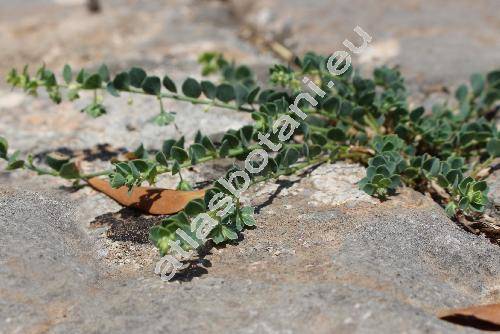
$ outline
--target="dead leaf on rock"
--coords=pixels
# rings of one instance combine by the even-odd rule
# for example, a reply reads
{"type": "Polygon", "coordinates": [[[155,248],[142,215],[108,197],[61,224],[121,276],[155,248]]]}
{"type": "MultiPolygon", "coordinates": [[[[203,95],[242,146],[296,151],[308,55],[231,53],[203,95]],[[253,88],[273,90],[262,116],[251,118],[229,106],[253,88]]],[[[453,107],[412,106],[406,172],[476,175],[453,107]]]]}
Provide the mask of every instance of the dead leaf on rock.
{"type": "Polygon", "coordinates": [[[136,187],[129,193],[128,188],[124,186],[116,189],[111,187],[108,181],[96,177],[88,180],[89,185],[95,189],[105,194],[123,206],[135,208],[141,211],[149,214],[158,215],[172,214],[181,211],[192,199],[201,198],[205,195],[205,190],[185,191],[147,187],[136,187]]]}
{"type": "Polygon", "coordinates": [[[471,327],[484,330],[495,331],[500,331],[500,304],[491,304],[489,305],[473,306],[461,309],[447,310],[438,316],[442,319],[459,325],[471,327]]]}

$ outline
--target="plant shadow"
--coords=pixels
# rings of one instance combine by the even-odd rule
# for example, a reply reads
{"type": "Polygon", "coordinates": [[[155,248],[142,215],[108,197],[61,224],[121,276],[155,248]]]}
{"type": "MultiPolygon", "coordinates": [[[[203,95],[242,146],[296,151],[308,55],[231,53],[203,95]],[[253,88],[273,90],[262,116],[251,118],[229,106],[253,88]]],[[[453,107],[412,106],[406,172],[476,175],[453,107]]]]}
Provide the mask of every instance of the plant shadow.
{"type": "MultiPolygon", "coordinates": [[[[105,226],[109,227],[106,232],[106,236],[113,241],[128,241],[141,244],[149,243],[149,228],[161,224],[161,221],[169,215],[148,215],[135,208],[124,208],[116,212],[111,212],[98,216],[89,225],[95,228],[105,226]]],[[[206,257],[212,254],[212,248],[223,249],[230,245],[237,245],[245,239],[244,234],[240,233],[237,239],[221,245],[217,245],[211,241],[198,250],[196,256],[192,259],[186,261],[186,267],[176,273],[170,281],[188,282],[196,278],[208,274],[207,268],[211,268],[212,264],[206,257]]],[[[274,199],[285,189],[289,188],[300,181],[303,177],[307,176],[322,164],[317,164],[303,171],[297,180],[277,180],[278,188],[262,203],[255,207],[255,213],[259,214],[262,209],[273,203],[274,199]]],[[[139,205],[143,208],[149,207],[159,198],[161,189],[149,189],[145,195],[141,196],[139,205]]],[[[199,183],[196,188],[206,184],[204,183],[199,183]]]]}
{"type": "Polygon", "coordinates": [[[263,209],[268,206],[272,204],[282,191],[291,187],[295,184],[301,181],[302,178],[309,175],[321,165],[321,163],[312,166],[302,172],[302,173],[298,174],[299,178],[296,180],[291,181],[289,180],[276,180],[278,187],[264,202],[260,204],[255,206],[255,214],[260,214],[263,209]]]}
{"type": "Polygon", "coordinates": [[[127,149],[124,147],[115,148],[107,143],[102,144],[98,144],[94,147],[87,148],[80,150],[76,150],[66,147],[60,147],[54,150],[48,150],[40,152],[34,155],[34,159],[38,161],[43,161],[46,155],[55,152],[63,154],[72,157],[81,157],[83,161],[88,161],[90,162],[99,160],[104,161],[108,161],[119,156],[119,155],[127,152],[127,149]]]}
{"type": "Polygon", "coordinates": [[[142,244],[149,243],[149,229],[154,226],[160,224],[162,219],[163,219],[167,216],[159,216],[145,215],[141,212],[137,210],[129,208],[125,208],[113,213],[107,213],[96,217],[90,224],[91,228],[96,228],[105,226],[109,227],[106,232],[106,236],[113,241],[128,241],[142,244]]]}

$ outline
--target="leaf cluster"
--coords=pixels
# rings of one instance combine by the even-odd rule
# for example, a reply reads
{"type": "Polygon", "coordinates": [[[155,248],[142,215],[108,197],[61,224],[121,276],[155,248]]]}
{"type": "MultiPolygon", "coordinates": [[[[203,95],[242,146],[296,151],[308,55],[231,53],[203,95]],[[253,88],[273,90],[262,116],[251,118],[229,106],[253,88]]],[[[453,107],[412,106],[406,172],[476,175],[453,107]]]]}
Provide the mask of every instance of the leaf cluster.
{"type": "MultiPolygon", "coordinates": [[[[219,53],[205,53],[199,57],[203,81],[189,76],[178,86],[167,74],[161,78],[136,67],[113,76],[105,65],[92,73],[82,69],[75,75],[68,65],[62,71],[63,83],[58,83],[54,73],[42,67],[32,79],[26,68],[20,73],[13,69],[7,81],[31,94],[36,94],[37,88],[44,87],[55,102],[60,102],[63,90],[70,100],[78,99],[82,90],[94,91],[94,101],[83,111],[96,117],[106,112],[99,95],[119,96],[123,93],[149,95],[159,100],[160,114],[153,121],[159,125],[172,124],[174,113],[165,111],[162,100],[169,99],[251,113],[253,124],[229,130],[217,139],[198,132],[191,142],[182,137],[164,140],[159,151],[146,150],[141,144],[126,161],[114,161],[112,170],[101,173],[108,176],[113,187],[126,186],[130,189],[145,182],[154,184],[158,175],[166,173],[179,176],[178,189],[187,190],[193,188],[182,176],[182,169],[215,159],[229,158],[235,161],[225,176],[242,168],[247,163],[257,168],[263,161],[247,160],[254,149],[263,149],[267,155],[267,163],[260,173],[249,175],[252,184],[297,172],[315,164],[346,159],[366,165],[366,175],[359,183],[359,187],[370,195],[384,199],[396,193],[399,186],[408,186],[422,192],[429,192],[451,217],[461,214],[477,217],[483,212],[487,202],[487,186],[479,172],[500,155],[500,136],[495,121],[500,103],[500,71],[493,71],[484,75],[474,74],[468,83],[457,88],[452,103],[436,104],[429,111],[423,107],[409,108],[407,87],[398,68],[381,67],[375,69],[372,76],[364,77],[350,65],[341,76],[334,76],[328,70],[328,57],[309,52],[288,66],[277,64],[269,69],[269,85],[260,85],[250,67],[229,62],[219,53]],[[300,81],[305,76],[324,92],[321,96],[311,93],[314,103],[309,99],[300,99],[300,81]],[[263,135],[278,148],[262,144],[263,135]],[[299,117],[290,106],[300,109],[307,117],[299,117]]],[[[251,207],[245,207],[216,180],[203,200],[193,200],[182,213],[170,217],[151,231],[151,239],[163,253],[168,252],[169,243],[177,240],[185,250],[193,246],[178,238],[178,227],[202,245],[204,241],[195,238],[191,224],[196,213],[206,213],[218,222],[207,237],[216,244],[237,239],[239,234],[245,227],[254,225],[251,207]],[[217,193],[233,198],[234,208],[221,218],[207,206],[209,202],[217,193]]],[[[72,161],[52,156],[45,161],[52,169],[51,175],[82,179],[86,177],[72,168],[72,161]]],[[[9,156],[6,140],[0,139],[0,158],[8,160],[8,167],[25,167],[41,173],[45,171],[31,163],[21,164],[15,153],[9,156]]],[[[234,180],[234,188],[240,185],[234,180]]]]}

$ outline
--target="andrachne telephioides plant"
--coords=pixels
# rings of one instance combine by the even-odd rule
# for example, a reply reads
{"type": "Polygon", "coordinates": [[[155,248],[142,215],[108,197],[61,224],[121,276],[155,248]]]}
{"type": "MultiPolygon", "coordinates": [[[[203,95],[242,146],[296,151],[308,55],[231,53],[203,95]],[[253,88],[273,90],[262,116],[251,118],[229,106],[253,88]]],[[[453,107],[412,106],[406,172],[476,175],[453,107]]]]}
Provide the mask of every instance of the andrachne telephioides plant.
{"type": "MultiPolygon", "coordinates": [[[[112,76],[105,64],[93,72],[83,69],[76,72],[66,64],[59,76],[43,66],[32,76],[26,67],[21,71],[12,70],[6,81],[34,96],[43,88],[54,102],[79,99],[81,91],[92,91],[94,99],[81,111],[96,118],[107,112],[103,98],[106,94],[115,97],[135,94],[148,95],[158,100],[159,114],[151,121],[162,127],[175,123],[175,114],[164,109],[163,100],[170,99],[201,105],[251,113],[253,124],[227,131],[218,142],[199,131],[189,144],[184,137],[165,139],[157,152],[140,146],[129,155],[129,160],[111,162],[111,169],[88,174],[81,172],[71,157],[58,154],[47,154],[44,167],[31,156],[23,159],[18,151],[11,153],[6,138],[0,138],[0,158],[6,160],[6,170],[25,168],[41,174],[63,177],[76,183],[98,176],[108,177],[111,186],[132,188],[145,183],[154,184],[158,175],[168,173],[179,176],[178,190],[190,190],[193,186],[181,177],[184,168],[221,158],[234,158],[235,166],[227,172],[237,169],[255,147],[267,149],[270,157],[265,169],[252,177],[252,184],[295,173],[316,164],[347,160],[363,164],[366,168],[366,175],[358,184],[368,194],[384,199],[397,193],[398,188],[405,185],[422,192],[428,192],[443,206],[451,218],[461,214],[478,220],[486,207],[488,190],[482,170],[500,156],[500,137],[495,121],[500,99],[500,69],[484,75],[473,74],[468,85],[459,86],[455,94],[456,104],[437,104],[431,110],[410,107],[404,80],[397,68],[379,67],[370,79],[363,77],[351,67],[342,75],[333,77],[326,67],[327,58],[310,52],[287,66],[278,64],[270,68],[270,84],[260,85],[250,67],[226,60],[220,53],[201,54],[202,76],[218,75],[218,81],[187,78],[179,87],[167,74],[163,78],[148,75],[146,71],[136,67],[112,76]],[[291,117],[298,125],[294,134],[275,153],[268,147],[259,145],[258,133],[267,133],[269,142],[278,143],[278,134],[273,131],[273,124],[284,115],[291,117]],[[301,82],[305,75],[326,93],[323,97],[316,94],[317,105],[302,99],[298,106],[308,117],[303,120],[289,110],[301,90],[301,82]],[[329,88],[330,80],[336,84],[329,88]]],[[[244,227],[255,225],[252,208],[243,206],[237,198],[223,218],[208,209],[208,204],[218,193],[232,194],[216,181],[207,189],[205,198],[192,200],[183,211],[165,219],[161,225],[152,228],[150,236],[163,255],[168,252],[169,240],[179,239],[175,233],[178,227],[197,240],[190,227],[192,217],[204,211],[218,222],[207,238],[217,244],[237,239],[244,227]]],[[[193,246],[180,239],[181,247],[188,249],[193,246]]]]}

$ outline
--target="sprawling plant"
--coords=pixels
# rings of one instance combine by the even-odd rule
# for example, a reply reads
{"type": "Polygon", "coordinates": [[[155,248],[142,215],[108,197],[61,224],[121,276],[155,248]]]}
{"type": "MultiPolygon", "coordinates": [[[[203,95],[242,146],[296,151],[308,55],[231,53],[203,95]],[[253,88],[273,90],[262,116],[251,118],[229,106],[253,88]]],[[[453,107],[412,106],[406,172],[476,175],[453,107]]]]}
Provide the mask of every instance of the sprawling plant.
{"type": "MultiPolygon", "coordinates": [[[[367,165],[366,175],[358,184],[365,192],[382,200],[392,195],[403,185],[428,193],[445,208],[450,217],[467,216],[478,220],[487,203],[487,187],[482,170],[500,155],[500,137],[494,121],[500,99],[500,71],[492,71],[485,76],[476,74],[471,77],[470,84],[460,86],[455,93],[456,104],[439,104],[427,111],[422,107],[410,108],[404,80],[396,68],[381,67],[375,70],[372,78],[364,78],[351,67],[341,76],[333,76],[326,68],[326,58],[310,52],[289,66],[277,65],[270,68],[270,85],[259,85],[251,69],[228,61],[219,53],[206,53],[199,58],[203,76],[218,75],[219,79],[199,81],[188,77],[179,88],[169,76],[160,77],[148,75],[142,68],[134,68],[112,76],[105,65],[94,71],[81,70],[76,73],[67,64],[63,69],[61,83],[53,72],[42,66],[33,77],[25,67],[21,72],[11,71],[6,81],[34,96],[43,87],[54,102],[79,99],[81,91],[92,91],[94,99],[81,111],[96,118],[107,112],[102,100],[105,94],[116,97],[135,94],[150,95],[158,100],[159,113],[152,121],[163,127],[175,122],[175,114],[164,109],[163,100],[170,99],[201,105],[251,113],[253,124],[227,131],[218,142],[199,132],[189,145],[184,137],[165,140],[159,151],[148,151],[141,145],[124,161],[112,161],[112,169],[89,174],[82,173],[71,158],[60,154],[48,154],[45,161],[47,167],[36,165],[31,155],[25,161],[19,157],[19,152],[9,153],[7,140],[0,138],[0,158],[7,160],[7,170],[22,168],[45,174],[62,177],[76,182],[98,176],[106,176],[114,188],[126,186],[130,189],[145,182],[154,184],[158,175],[166,173],[179,176],[178,190],[189,190],[193,187],[181,176],[184,168],[221,158],[232,158],[236,162],[227,174],[241,167],[241,162],[257,147],[269,152],[269,162],[260,173],[252,175],[252,184],[290,174],[320,163],[348,160],[367,165]],[[279,143],[274,123],[286,114],[298,124],[293,135],[275,152],[268,146],[259,145],[258,133],[267,134],[270,142],[279,143]],[[303,99],[298,106],[307,116],[304,120],[289,109],[301,91],[301,81],[305,76],[326,94],[316,95],[317,105],[303,99]]],[[[237,197],[222,218],[209,208],[209,203],[219,194],[235,196],[216,180],[206,191],[205,199],[192,200],[183,211],[166,219],[150,231],[151,239],[163,255],[169,251],[169,242],[178,239],[184,249],[194,248],[175,234],[178,227],[197,240],[189,224],[196,214],[206,213],[218,222],[207,238],[218,244],[237,239],[240,232],[247,226],[254,226],[253,208],[242,206],[237,197]]]]}

